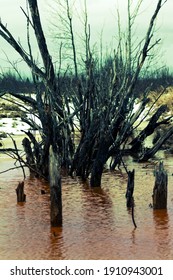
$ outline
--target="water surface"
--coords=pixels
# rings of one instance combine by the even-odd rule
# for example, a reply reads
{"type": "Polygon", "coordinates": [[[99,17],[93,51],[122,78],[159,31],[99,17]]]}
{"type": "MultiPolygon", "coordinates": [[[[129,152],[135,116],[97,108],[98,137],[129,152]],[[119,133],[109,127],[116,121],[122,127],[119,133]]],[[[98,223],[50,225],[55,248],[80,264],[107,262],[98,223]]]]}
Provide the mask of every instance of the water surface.
{"type": "MultiPolygon", "coordinates": [[[[15,190],[19,181],[22,180],[22,174],[20,170],[14,170],[0,175],[0,259],[173,259],[173,178],[172,174],[173,170],[173,163],[172,156],[167,156],[164,160],[168,175],[169,184],[168,187],[168,206],[167,210],[154,210],[148,206],[152,201],[151,197],[154,184],[153,166],[151,165],[133,163],[131,159],[127,159],[129,170],[135,169],[135,218],[137,225],[137,229],[134,229],[131,217],[131,212],[127,210],[125,198],[127,179],[125,172],[117,171],[113,173],[105,171],[102,182],[102,188],[92,189],[86,184],[82,183],[79,178],[73,179],[69,177],[63,178],[62,183],[63,188],[62,192],[63,206],[63,224],[62,228],[50,228],[50,204],[49,187],[45,181],[27,177],[25,184],[26,203],[21,204],[17,204],[15,190]],[[45,190],[46,194],[41,195],[41,189],[45,190]]],[[[0,158],[0,170],[13,166],[12,160],[2,156],[0,158]]]]}

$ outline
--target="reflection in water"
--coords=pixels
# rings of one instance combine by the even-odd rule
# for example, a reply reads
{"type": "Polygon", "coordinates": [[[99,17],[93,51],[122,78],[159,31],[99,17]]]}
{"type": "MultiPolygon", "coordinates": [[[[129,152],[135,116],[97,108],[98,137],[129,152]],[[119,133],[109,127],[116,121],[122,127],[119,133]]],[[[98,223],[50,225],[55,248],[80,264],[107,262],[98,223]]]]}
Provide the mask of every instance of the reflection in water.
{"type": "Polygon", "coordinates": [[[163,209],[164,210],[154,210],[153,213],[153,217],[155,225],[156,247],[157,245],[158,256],[160,256],[160,258],[169,258],[170,253],[171,239],[169,228],[169,216],[167,210],[163,209]]]}
{"type": "Polygon", "coordinates": [[[48,257],[48,259],[65,259],[65,256],[63,252],[63,228],[59,227],[55,228],[53,227],[51,228],[50,229],[50,247],[48,257]]]}
{"type": "MultiPolygon", "coordinates": [[[[173,191],[168,185],[168,211],[160,210],[155,211],[148,206],[150,204],[154,181],[152,169],[142,169],[140,165],[129,161],[129,169],[135,168],[135,188],[134,192],[135,202],[135,220],[138,226],[135,231],[132,221],[131,212],[127,212],[125,195],[127,182],[127,176],[119,174],[107,172],[103,173],[102,188],[91,189],[87,184],[83,184],[78,178],[74,179],[67,177],[63,178],[62,182],[63,216],[63,224],[62,228],[50,228],[50,197],[48,184],[42,180],[32,178],[28,178],[25,183],[26,203],[20,204],[16,204],[16,198],[15,189],[22,176],[18,170],[9,174],[7,173],[0,177],[0,248],[0,259],[164,259],[173,259],[173,242],[171,238],[173,234],[173,191]]],[[[172,168],[167,164],[168,175],[172,174],[172,168]]],[[[173,177],[169,175],[169,185],[173,184],[173,177]]]]}
{"type": "Polygon", "coordinates": [[[137,228],[134,228],[131,233],[131,238],[133,246],[134,245],[136,244],[136,239],[135,235],[137,228]]]}

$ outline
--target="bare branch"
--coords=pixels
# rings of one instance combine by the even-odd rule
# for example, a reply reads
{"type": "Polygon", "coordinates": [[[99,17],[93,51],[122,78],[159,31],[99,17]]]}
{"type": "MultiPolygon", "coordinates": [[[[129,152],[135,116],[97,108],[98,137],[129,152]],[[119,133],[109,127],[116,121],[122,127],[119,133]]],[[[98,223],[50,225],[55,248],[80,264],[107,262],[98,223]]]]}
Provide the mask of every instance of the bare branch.
{"type": "MultiPolygon", "coordinates": [[[[2,174],[10,171],[13,170],[20,168],[22,167],[20,166],[15,166],[17,167],[10,168],[0,172],[0,174],[2,174]]],[[[23,168],[27,166],[23,165],[22,168],[23,166],[23,168]]]]}
{"type": "Polygon", "coordinates": [[[24,178],[25,180],[26,176],[24,168],[21,162],[21,158],[18,152],[18,151],[17,147],[16,142],[12,137],[10,134],[8,134],[12,141],[16,151],[15,154],[16,152],[17,159],[19,162],[21,168],[22,168],[24,178]]]}
{"type": "Polygon", "coordinates": [[[20,45],[14,38],[7,28],[3,25],[1,21],[0,22],[0,36],[5,39],[5,41],[9,43],[19,54],[27,64],[32,70],[35,73],[39,76],[43,78],[45,81],[45,76],[44,72],[37,67],[29,58],[26,52],[22,49],[20,45]]]}

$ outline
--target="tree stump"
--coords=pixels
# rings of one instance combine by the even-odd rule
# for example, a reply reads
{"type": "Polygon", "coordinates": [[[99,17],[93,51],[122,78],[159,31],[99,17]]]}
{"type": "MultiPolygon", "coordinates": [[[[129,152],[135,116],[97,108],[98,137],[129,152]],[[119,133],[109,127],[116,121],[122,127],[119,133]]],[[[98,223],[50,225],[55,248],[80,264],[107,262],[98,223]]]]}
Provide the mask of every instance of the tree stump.
{"type": "Polygon", "coordinates": [[[51,204],[50,208],[51,222],[51,226],[54,227],[61,226],[62,224],[62,202],[61,187],[61,183],[60,166],[58,157],[57,153],[54,152],[52,146],[50,146],[49,153],[49,172],[50,190],[50,194],[51,204]]]}
{"type": "Polygon", "coordinates": [[[17,198],[17,202],[25,202],[26,200],[26,196],[24,192],[24,181],[21,182],[20,181],[16,189],[17,198]]]}
{"type": "Polygon", "coordinates": [[[153,193],[152,197],[153,201],[153,209],[166,209],[167,207],[167,190],[168,178],[167,173],[164,169],[163,164],[163,162],[160,162],[158,169],[155,170],[155,184],[153,189],[153,193]]]}

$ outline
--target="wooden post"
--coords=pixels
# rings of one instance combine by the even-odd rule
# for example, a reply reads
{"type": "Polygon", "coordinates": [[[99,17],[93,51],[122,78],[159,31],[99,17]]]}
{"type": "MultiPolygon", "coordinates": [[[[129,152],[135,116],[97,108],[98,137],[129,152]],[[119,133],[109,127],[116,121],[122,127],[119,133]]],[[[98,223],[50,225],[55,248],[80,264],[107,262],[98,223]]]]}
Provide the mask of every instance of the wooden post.
{"type": "Polygon", "coordinates": [[[26,196],[24,192],[24,181],[20,182],[19,181],[18,187],[16,189],[17,198],[17,202],[25,202],[26,200],[26,196]]]}
{"type": "Polygon", "coordinates": [[[155,184],[153,189],[153,193],[152,197],[153,201],[153,209],[166,209],[167,207],[167,190],[168,178],[167,173],[164,169],[163,164],[163,162],[160,162],[158,169],[155,170],[155,184]]]}
{"type": "Polygon", "coordinates": [[[61,186],[61,182],[60,167],[59,160],[57,155],[53,150],[52,146],[50,146],[49,153],[49,172],[50,190],[50,194],[51,204],[50,208],[51,220],[51,226],[54,227],[61,226],[62,224],[62,201],[61,186]]]}

